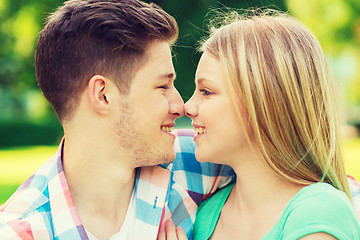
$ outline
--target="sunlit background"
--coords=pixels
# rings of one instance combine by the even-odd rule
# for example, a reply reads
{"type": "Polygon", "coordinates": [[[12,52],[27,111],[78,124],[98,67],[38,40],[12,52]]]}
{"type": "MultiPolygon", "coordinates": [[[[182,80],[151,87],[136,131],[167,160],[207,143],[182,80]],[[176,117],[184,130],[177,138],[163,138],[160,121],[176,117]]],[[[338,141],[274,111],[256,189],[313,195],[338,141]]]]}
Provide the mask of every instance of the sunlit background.
{"type": "MultiPolygon", "coordinates": [[[[176,85],[185,101],[191,96],[195,84],[193,84],[196,64],[200,56],[195,50],[197,41],[206,34],[205,18],[209,9],[227,6],[234,8],[262,7],[266,6],[288,12],[303,22],[315,35],[319,40],[327,57],[335,79],[338,86],[342,127],[344,156],[348,173],[360,179],[360,141],[359,137],[360,119],[360,0],[354,0],[230,0],[224,1],[202,0],[189,0],[169,1],[154,1],[177,19],[180,29],[180,35],[179,40],[174,48],[174,63],[177,73],[176,85]]],[[[0,204],[6,201],[13,191],[44,162],[53,155],[62,136],[62,130],[54,113],[38,89],[34,73],[34,54],[38,33],[42,29],[44,21],[47,15],[63,2],[58,0],[0,0],[0,204]]],[[[189,119],[183,118],[176,123],[181,127],[189,127],[189,119]]]]}

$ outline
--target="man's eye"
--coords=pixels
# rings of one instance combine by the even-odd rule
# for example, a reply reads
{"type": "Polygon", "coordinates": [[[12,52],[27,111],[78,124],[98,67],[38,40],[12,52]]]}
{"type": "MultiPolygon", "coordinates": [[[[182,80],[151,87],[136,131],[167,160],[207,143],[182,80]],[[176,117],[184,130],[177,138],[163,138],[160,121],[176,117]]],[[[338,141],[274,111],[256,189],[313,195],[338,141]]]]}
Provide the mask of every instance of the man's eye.
{"type": "Polygon", "coordinates": [[[200,93],[201,91],[203,95],[206,96],[213,94],[205,89],[199,89],[200,93]]]}
{"type": "Polygon", "coordinates": [[[167,85],[162,85],[164,86],[160,86],[159,88],[167,90],[165,89],[169,89],[169,86],[167,85]]]}

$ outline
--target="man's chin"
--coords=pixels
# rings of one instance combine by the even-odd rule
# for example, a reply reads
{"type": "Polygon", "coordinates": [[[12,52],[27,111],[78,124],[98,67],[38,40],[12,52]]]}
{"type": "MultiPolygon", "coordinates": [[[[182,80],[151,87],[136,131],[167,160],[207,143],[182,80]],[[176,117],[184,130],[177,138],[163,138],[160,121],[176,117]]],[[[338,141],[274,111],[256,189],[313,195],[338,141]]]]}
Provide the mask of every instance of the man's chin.
{"type": "Polygon", "coordinates": [[[175,159],[176,155],[174,151],[172,154],[171,153],[167,159],[166,157],[166,161],[163,162],[165,163],[172,163],[175,159]]]}
{"type": "Polygon", "coordinates": [[[166,154],[164,154],[164,155],[161,160],[160,160],[158,164],[165,164],[172,163],[175,159],[176,155],[174,151],[173,151],[171,152],[170,152],[166,154]]]}
{"type": "Polygon", "coordinates": [[[137,162],[137,167],[146,167],[157,166],[163,164],[168,164],[174,161],[176,155],[174,151],[172,151],[172,152],[160,154],[156,157],[155,155],[152,155],[151,158],[149,156],[145,161],[145,159],[138,161],[137,162]]]}

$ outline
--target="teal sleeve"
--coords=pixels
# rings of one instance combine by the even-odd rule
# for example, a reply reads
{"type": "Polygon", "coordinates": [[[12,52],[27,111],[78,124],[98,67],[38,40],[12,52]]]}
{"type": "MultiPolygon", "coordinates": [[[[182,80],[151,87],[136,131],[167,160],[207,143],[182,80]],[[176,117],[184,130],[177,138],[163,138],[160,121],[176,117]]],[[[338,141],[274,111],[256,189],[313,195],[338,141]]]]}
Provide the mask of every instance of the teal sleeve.
{"type": "Polygon", "coordinates": [[[342,192],[332,187],[321,184],[321,191],[314,191],[302,197],[301,201],[294,202],[288,210],[287,218],[284,225],[283,234],[282,239],[295,240],[310,234],[322,232],[329,234],[338,239],[345,240],[360,240],[360,228],[353,210],[352,204],[347,196],[342,192]]]}

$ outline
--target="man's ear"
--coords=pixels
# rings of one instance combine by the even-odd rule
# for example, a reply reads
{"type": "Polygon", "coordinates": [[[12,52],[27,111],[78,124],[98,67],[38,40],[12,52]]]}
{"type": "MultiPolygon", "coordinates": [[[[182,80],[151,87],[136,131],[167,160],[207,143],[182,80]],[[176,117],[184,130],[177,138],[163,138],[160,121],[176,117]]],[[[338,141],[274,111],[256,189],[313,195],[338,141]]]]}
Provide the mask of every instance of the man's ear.
{"type": "Polygon", "coordinates": [[[107,113],[109,109],[109,105],[110,93],[111,83],[108,79],[101,75],[94,75],[89,81],[87,89],[87,94],[89,102],[89,104],[92,109],[100,114],[105,114],[107,113]]]}

